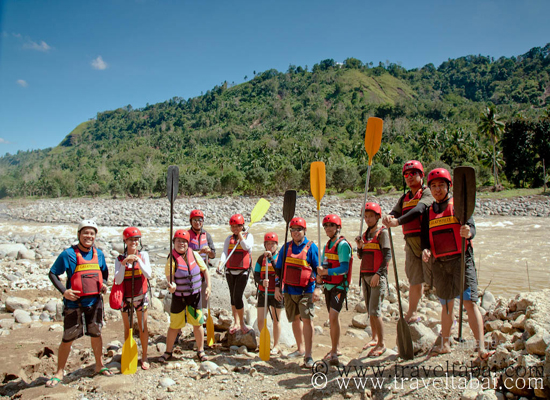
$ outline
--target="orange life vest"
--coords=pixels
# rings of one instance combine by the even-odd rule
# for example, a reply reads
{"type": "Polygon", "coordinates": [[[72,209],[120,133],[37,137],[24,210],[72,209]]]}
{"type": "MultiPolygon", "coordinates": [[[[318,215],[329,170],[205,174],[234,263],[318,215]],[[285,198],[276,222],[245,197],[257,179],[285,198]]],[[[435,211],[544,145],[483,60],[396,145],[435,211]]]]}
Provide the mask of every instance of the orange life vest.
{"type": "Polygon", "coordinates": [[[229,244],[228,249],[229,255],[236,245],[236,248],[234,252],[227,262],[227,269],[245,270],[249,268],[251,264],[251,260],[250,253],[242,248],[239,242],[237,246],[238,239],[236,239],[234,235],[232,235],[229,244]]]}
{"type": "Polygon", "coordinates": [[[283,283],[288,285],[301,287],[305,287],[314,281],[312,268],[307,261],[307,254],[313,242],[309,241],[299,254],[294,254],[292,251],[293,242],[291,242],[287,250],[287,256],[284,263],[284,272],[283,283]]]}
{"type": "MultiPolygon", "coordinates": [[[[407,192],[403,200],[402,207],[402,215],[404,215],[415,207],[416,207],[420,200],[422,196],[423,190],[422,186],[415,194],[415,195],[411,197],[411,191],[407,192]]],[[[415,233],[421,233],[421,218],[416,218],[408,223],[402,225],[403,234],[405,235],[415,233]]]]}
{"type": "MultiPolygon", "coordinates": [[[[132,269],[134,269],[134,291],[133,296],[136,297],[144,295],[147,292],[148,286],[147,278],[143,274],[137,263],[133,265],[126,264],[123,284],[124,288],[124,298],[128,299],[132,297],[132,269]]],[[[121,263],[125,259],[125,255],[119,255],[118,259],[121,263]]],[[[138,251],[138,256],[143,260],[140,253],[138,251]]]]}
{"type": "MultiPolygon", "coordinates": [[[[462,238],[460,235],[460,222],[454,213],[454,202],[452,197],[448,202],[446,209],[440,213],[436,213],[431,205],[429,211],[429,235],[431,250],[432,254],[436,259],[440,257],[457,255],[461,254],[461,246],[462,238]]],[[[466,248],[471,243],[467,240],[466,248]]]]}
{"type": "MultiPolygon", "coordinates": [[[[327,260],[328,264],[327,268],[337,268],[341,265],[338,256],[338,251],[337,249],[339,244],[342,240],[348,243],[344,236],[340,236],[334,245],[329,249],[330,239],[325,246],[324,252],[324,256],[327,260]]],[[[348,286],[351,280],[353,259],[352,253],[350,256],[348,273],[340,275],[328,275],[322,276],[323,282],[329,284],[338,285],[347,280],[348,286]]]]}
{"type": "MultiPolygon", "coordinates": [[[[274,267],[267,257],[261,254],[259,262],[261,266],[260,277],[262,282],[266,277],[266,270],[267,272],[267,276],[269,280],[268,293],[275,293],[275,271],[274,267]]],[[[260,283],[257,290],[265,292],[265,287],[260,283]]]]}
{"type": "Polygon", "coordinates": [[[92,260],[88,261],[83,258],[82,254],[77,245],[76,244],[73,248],[75,252],[77,260],[75,271],[71,277],[71,289],[80,292],[79,297],[96,295],[100,294],[103,284],[103,279],[101,270],[99,264],[97,251],[95,247],[92,247],[93,255],[92,260]]]}
{"type": "Polygon", "coordinates": [[[380,247],[379,238],[378,240],[380,234],[385,227],[381,226],[376,232],[372,239],[367,239],[366,232],[363,235],[363,240],[362,255],[360,271],[362,273],[374,274],[378,271],[381,265],[384,258],[382,251],[380,247]]]}

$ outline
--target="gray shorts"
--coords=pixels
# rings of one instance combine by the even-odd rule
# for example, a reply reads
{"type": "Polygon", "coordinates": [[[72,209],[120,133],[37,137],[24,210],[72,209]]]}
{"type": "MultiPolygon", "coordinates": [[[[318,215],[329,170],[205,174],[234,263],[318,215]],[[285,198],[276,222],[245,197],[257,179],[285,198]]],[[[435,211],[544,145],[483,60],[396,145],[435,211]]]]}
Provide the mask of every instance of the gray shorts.
{"type": "Polygon", "coordinates": [[[405,271],[410,285],[417,285],[425,283],[431,286],[432,284],[432,271],[431,260],[427,263],[423,261],[421,256],[417,256],[412,249],[410,245],[406,241],[405,248],[405,271]]]}
{"type": "Polygon", "coordinates": [[[361,279],[361,283],[363,287],[363,293],[366,306],[367,306],[369,315],[379,317],[381,316],[381,306],[385,296],[387,285],[387,278],[384,276],[380,276],[379,284],[375,287],[371,287],[370,283],[374,275],[363,275],[361,279]]]}
{"type": "Polygon", "coordinates": [[[69,308],[65,308],[63,313],[64,317],[64,329],[62,341],[66,343],[71,342],[81,337],[85,334],[91,337],[100,337],[103,324],[103,302],[101,298],[89,307],[69,308]]]}
{"type": "MultiPolygon", "coordinates": [[[[436,289],[436,294],[440,299],[451,300],[460,295],[461,261],[460,254],[458,257],[448,261],[435,260],[433,264],[434,285],[436,289]]],[[[466,257],[465,262],[465,273],[464,290],[470,289],[469,296],[471,301],[478,302],[478,294],[476,270],[472,257],[466,257]]]]}
{"type": "Polygon", "coordinates": [[[306,293],[302,295],[291,295],[287,293],[284,293],[284,305],[288,321],[292,323],[297,315],[300,315],[301,319],[309,320],[314,318],[314,312],[313,293],[306,293]]]}

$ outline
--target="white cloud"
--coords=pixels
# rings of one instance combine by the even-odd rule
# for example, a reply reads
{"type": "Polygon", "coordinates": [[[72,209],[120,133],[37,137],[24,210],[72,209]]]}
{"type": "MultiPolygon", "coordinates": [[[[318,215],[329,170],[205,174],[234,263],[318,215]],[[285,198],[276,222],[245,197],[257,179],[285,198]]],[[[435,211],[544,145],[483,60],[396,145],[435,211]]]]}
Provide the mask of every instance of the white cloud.
{"type": "Polygon", "coordinates": [[[21,38],[23,36],[19,33],[12,33],[13,36],[17,38],[21,38]]]}
{"type": "Polygon", "coordinates": [[[15,82],[22,87],[28,87],[28,85],[27,81],[23,80],[24,79],[20,79],[15,82]]]}
{"type": "Polygon", "coordinates": [[[39,42],[41,43],[37,43],[31,40],[28,40],[23,46],[23,48],[35,50],[43,52],[48,52],[51,48],[46,42],[42,41],[39,42]]]}
{"type": "Polygon", "coordinates": [[[108,64],[103,60],[101,56],[98,56],[96,59],[92,60],[91,65],[94,69],[101,70],[105,70],[108,66],[108,64]]]}
{"type": "Polygon", "coordinates": [[[10,144],[12,143],[2,138],[0,138],[0,144],[10,144]]]}

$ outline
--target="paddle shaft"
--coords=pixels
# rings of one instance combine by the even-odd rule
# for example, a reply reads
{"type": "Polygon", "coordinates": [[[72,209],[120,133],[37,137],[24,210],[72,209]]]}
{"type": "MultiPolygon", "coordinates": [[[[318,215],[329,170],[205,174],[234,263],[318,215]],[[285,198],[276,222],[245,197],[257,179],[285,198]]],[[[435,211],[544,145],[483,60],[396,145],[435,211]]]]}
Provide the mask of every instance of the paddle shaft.
{"type": "MultiPolygon", "coordinates": [[[[235,246],[231,252],[230,253],[225,260],[223,264],[219,269],[224,268],[227,263],[229,259],[233,254],[239,245],[240,243],[240,239],[235,245],[235,246]]],[[[249,227],[248,226],[244,232],[244,234],[247,234],[249,229],[252,224],[252,222],[249,227]]]]}
{"type": "Polygon", "coordinates": [[[172,255],[173,250],[172,246],[173,242],[173,213],[174,209],[173,192],[173,185],[171,186],[170,201],[170,250],[169,257],[170,263],[169,261],[170,269],[170,284],[172,283],[173,279],[172,265],[173,261],[173,253],[172,255]]]}
{"type": "Polygon", "coordinates": [[[131,295],[130,314],[130,330],[134,329],[133,328],[133,317],[134,299],[134,295],[135,267],[135,261],[132,265],[132,272],[131,285],[132,291],[131,295]]]}
{"type": "Polygon", "coordinates": [[[288,237],[289,221],[286,222],[285,234],[285,238],[283,248],[282,270],[281,283],[281,288],[282,290],[284,275],[285,277],[286,263],[287,243],[288,237]]]}
{"type": "Polygon", "coordinates": [[[463,312],[464,294],[465,264],[465,245],[466,239],[462,236],[461,251],[461,271],[460,294],[460,300],[459,327],[459,331],[458,335],[459,341],[462,341],[462,334],[463,312]]]}
{"type": "Polygon", "coordinates": [[[403,312],[401,299],[399,285],[399,281],[396,263],[394,249],[393,241],[392,237],[391,228],[388,228],[389,237],[390,241],[390,245],[392,258],[394,270],[396,284],[396,288],[398,299],[400,318],[401,319],[403,319],[403,312]]]}
{"type": "Polygon", "coordinates": [[[320,265],[322,264],[321,257],[321,233],[320,214],[320,208],[319,206],[317,211],[318,221],[318,265],[320,265]]]}
{"type": "Polygon", "coordinates": [[[360,229],[359,236],[361,236],[363,232],[363,226],[365,210],[365,205],[367,201],[367,196],[369,183],[370,179],[371,165],[369,164],[368,166],[366,182],[365,188],[364,199],[362,208],[361,215],[360,229]]]}

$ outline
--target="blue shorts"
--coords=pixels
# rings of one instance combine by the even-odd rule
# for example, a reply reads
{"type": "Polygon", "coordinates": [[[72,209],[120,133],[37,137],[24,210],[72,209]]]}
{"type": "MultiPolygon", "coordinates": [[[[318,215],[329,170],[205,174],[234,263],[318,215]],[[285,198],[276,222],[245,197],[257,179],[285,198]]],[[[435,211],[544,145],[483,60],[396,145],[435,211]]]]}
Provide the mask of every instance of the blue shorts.
{"type": "MultiPolygon", "coordinates": [[[[471,295],[471,288],[468,287],[463,293],[463,299],[466,300],[470,301],[472,300],[471,295]]],[[[448,303],[447,302],[451,301],[451,300],[439,298],[439,300],[440,304],[444,305],[448,303]]],[[[457,296],[456,299],[459,299],[460,297],[461,296],[457,296]]]]}

